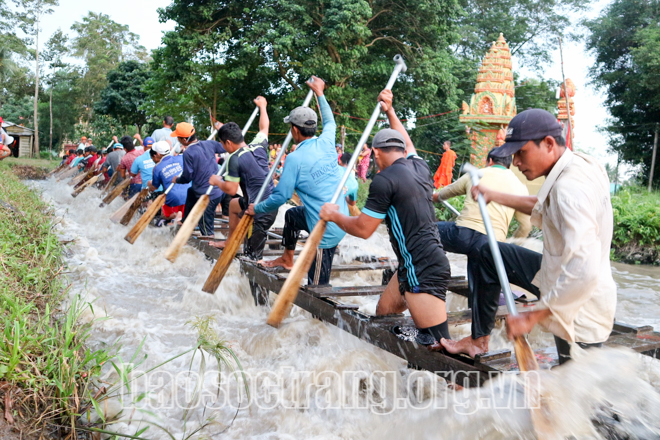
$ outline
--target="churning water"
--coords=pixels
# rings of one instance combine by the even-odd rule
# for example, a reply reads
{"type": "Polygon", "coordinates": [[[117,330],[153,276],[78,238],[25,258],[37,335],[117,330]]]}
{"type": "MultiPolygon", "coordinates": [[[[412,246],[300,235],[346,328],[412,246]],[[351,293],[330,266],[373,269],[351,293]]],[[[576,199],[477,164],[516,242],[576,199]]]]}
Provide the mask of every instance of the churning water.
{"type": "MultiPolygon", "coordinates": [[[[625,350],[603,349],[584,353],[569,365],[526,378],[502,376],[477,389],[454,391],[438,376],[408,369],[405,361],[315,319],[297,307],[279,330],[266,325],[268,307],[254,307],[247,280],[233,264],[215,296],[200,291],[212,265],[199,251],[187,246],[173,265],[162,257],[172,237],[169,228],[148,228],[133,246],[122,239],[129,229],[109,222],[109,215],[121,205],[120,200],[100,210],[98,189],[89,189],[74,199],[69,186],[50,180],[36,184],[61,219],[59,229],[63,240],[71,240],[67,259],[72,294],[82,294],[94,307],[83,318],[94,321],[92,336],[94,348],[120,343],[119,356],[127,362],[141,346],[137,370],[144,371],[165,363],[147,375],[128,374],[136,379],[121,397],[103,403],[104,412],[118,415],[120,421],[107,429],[131,435],[150,425],[141,437],[184,439],[205,425],[193,438],[325,439],[490,439],[535,438],[530,412],[521,400],[521,382],[527,381],[540,387],[544,409],[549,409],[548,423],[557,431],[543,438],[603,438],[604,428],[597,429],[591,419],[609,420],[611,438],[659,438],[660,432],[660,362],[625,350]],[[169,362],[165,362],[195,346],[198,334],[190,322],[211,316],[212,330],[234,350],[246,374],[251,399],[241,392],[242,382],[225,370],[219,377],[215,360],[206,355],[188,353],[169,362]],[[198,383],[196,374],[204,374],[198,383]]],[[[660,330],[659,270],[613,265],[619,289],[618,320],[632,324],[652,324],[660,330]]],[[[393,256],[386,236],[381,230],[367,241],[347,237],[340,247],[339,260],[347,262],[360,255],[393,256]]],[[[379,285],[380,272],[363,272],[333,279],[333,285],[379,285]]],[[[377,298],[359,297],[346,299],[373,313],[377,298]]],[[[465,274],[465,257],[451,255],[453,274],[465,274]]],[[[491,348],[510,346],[500,329],[496,329],[491,348]]],[[[550,345],[552,338],[535,330],[531,344],[550,345]]],[[[453,310],[467,307],[464,299],[451,295],[448,306],[453,310]]],[[[117,371],[108,365],[104,379],[109,384],[118,381],[117,371]]],[[[450,329],[455,338],[469,334],[469,325],[450,329]]]]}

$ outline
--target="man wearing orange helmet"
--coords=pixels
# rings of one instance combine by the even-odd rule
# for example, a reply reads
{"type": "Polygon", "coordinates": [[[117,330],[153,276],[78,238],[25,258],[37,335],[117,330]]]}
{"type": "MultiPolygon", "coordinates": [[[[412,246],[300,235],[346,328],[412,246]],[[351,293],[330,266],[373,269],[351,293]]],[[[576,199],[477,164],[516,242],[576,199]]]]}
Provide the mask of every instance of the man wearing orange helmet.
{"type": "MultiPolygon", "coordinates": [[[[193,125],[185,122],[180,122],[170,136],[176,137],[185,150],[183,154],[183,171],[181,176],[173,178],[172,183],[184,184],[192,181],[192,185],[188,190],[184,211],[184,221],[200,197],[205,194],[210,185],[209,180],[211,176],[217,174],[219,169],[216,156],[227,152],[221,143],[213,140],[198,140],[193,125]]],[[[198,225],[202,237],[214,237],[214,220],[216,207],[222,200],[224,193],[214,186],[209,196],[209,203],[198,225]]],[[[215,123],[218,129],[223,124],[215,123]]]]}

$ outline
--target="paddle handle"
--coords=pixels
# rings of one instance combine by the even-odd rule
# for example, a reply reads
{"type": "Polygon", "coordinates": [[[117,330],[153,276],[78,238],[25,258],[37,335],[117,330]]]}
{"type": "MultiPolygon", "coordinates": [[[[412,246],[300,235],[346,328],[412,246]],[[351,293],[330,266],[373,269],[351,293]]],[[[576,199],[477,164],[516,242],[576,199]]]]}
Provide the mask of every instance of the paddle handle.
{"type": "MultiPolygon", "coordinates": [[[[268,186],[271,181],[279,163],[280,163],[282,157],[292,140],[291,130],[290,129],[279,152],[276,157],[274,162],[267,175],[262,185],[254,202],[255,205],[260,203],[268,186]]],[[[308,107],[314,94],[313,90],[310,90],[307,95],[302,105],[304,107],[308,107]]],[[[310,83],[314,79],[310,78],[310,83]]]]}
{"type": "MultiPolygon", "coordinates": [[[[379,101],[374,109],[367,125],[353,153],[350,161],[346,168],[341,180],[336,190],[330,203],[336,204],[349,177],[359,157],[362,147],[366,142],[381,112],[381,106],[379,101]]],[[[391,90],[400,73],[407,71],[407,67],[403,58],[401,55],[396,55],[394,58],[396,65],[385,87],[385,89],[391,90]]]]}
{"type": "MultiPolygon", "coordinates": [[[[259,108],[255,106],[255,109],[242,130],[243,136],[246,134],[250,126],[258,114],[259,108]]],[[[225,161],[216,175],[220,176],[225,172],[228,161],[229,160],[225,160],[225,161]]],[[[206,192],[206,195],[209,196],[213,190],[214,186],[209,184],[209,186],[206,192]]],[[[209,138],[209,140],[216,136],[217,131],[215,128],[209,138]]]]}
{"type": "Polygon", "coordinates": [[[445,200],[441,200],[441,201],[446,208],[451,211],[454,215],[458,217],[460,214],[460,212],[452,205],[445,200]]]}
{"type": "MultiPolygon", "coordinates": [[[[283,319],[288,315],[293,303],[297,296],[301,281],[308,272],[311,265],[316,257],[316,252],[325,232],[327,222],[323,220],[319,220],[313,230],[309,235],[302,251],[296,260],[292,269],[288,275],[274,303],[268,318],[267,323],[275,328],[279,327],[283,319]]],[[[321,260],[316,264],[322,264],[321,260]]]]}
{"type": "MultiPolygon", "coordinates": [[[[496,239],[490,216],[487,209],[487,205],[482,194],[478,194],[478,203],[486,231],[489,244],[494,261],[499,280],[504,293],[504,296],[509,314],[517,317],[518,313],[503,262],[498,243],[496,239]]],[[[466,172],[470,175],[473,186],[477,186],[483,173],[482,171],[470,164],[467,163],[462,166],[462,173],[466,172]]]]}

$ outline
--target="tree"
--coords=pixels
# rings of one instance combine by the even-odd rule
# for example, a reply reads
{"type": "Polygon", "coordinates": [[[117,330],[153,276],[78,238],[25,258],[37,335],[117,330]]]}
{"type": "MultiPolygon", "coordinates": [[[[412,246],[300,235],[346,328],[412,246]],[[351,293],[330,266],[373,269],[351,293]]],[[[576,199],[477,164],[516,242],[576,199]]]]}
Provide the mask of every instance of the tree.
{"type": "Polygon", "coordinates": [[[83,18],[82,22],[75,22],[71,28],[76,34],[72,41],[72,55],[84,60],[86,65],[82,85],[84,92],[85,100],[83,104],[87,110],[85,116],[86,121],[91,120],[94,103],[99,99],[101,91],[106,87],[107,83],[106,77],[109,71],[115,69],[121,61],[134,59],[143,60],[147,59],[146,49],[139,44],[139,37],[128,30],[128,26],[120,24],[112,20],[108,15],[89,12],[87,16],[83,18]]]}
{"type": "Polygon", "coordinates": [[[556,91],[560,85],[560,81],[549,80],[534,78],[526,78],[522,80],[516,79],[515,98],[518,112],[531,108],[541,108],[555,114],[557,113],[557,104],[556,91]]]}
{"type": "MultiPolygon", "coordinates": [[[[452,74],[453,57],[449,47],[459,40],[455,23],[460,10],[455,0],[326,0],[315,2],[304,0],[276,0],[237,2],[197,1],[192,8],[190,1],[176,0],[160,12],[160,21],[175,20],[176,29],[163,37],[163,47],[154,52],[153,77],[148,89],[153,101],[153,112],[158,114],[174,107],[180,114],[176,116],[194,115],[201,120],[210,107],[219,119],[231,118],[245,120],[253,107],[251,99],[261,93],[269,99],[274,131],[285,131],[282,116],[300,103],[307,91],[303,81],[313,74],[322,77],[328,84],[327,95],[333,111],[367,118],[374,107],[375,99],[393,69],[392,57],[399,52],[405,57],[409,70],[396,85],[396,105],[402,114],[427,113],[455,102],[456,80],[452,74]]],[[[360,130],[365,123],[343,116],[337,116],[338,123],[360,130]]]]}
{"type": "Polygon", "coordinates": [[[502,32],[510,46],[512,55],[516,56],[523,63],[531,67],[537,67],[541,63],[550,61],[550,55],[555,48],[554,42],[548,44],[549,41],[555,41],[557,36],[565,34],[577,13],[586,9],[591,3],[587,0],[459,0],[465,13],[457,18],[462,38],[456,47],[458,56],[470,58],[478,62],[502,32]]]}
{"type": "Polygon", "coordinates": [[[38,118],[39,80],[39,31],[40,33],[39,23],[41,16],[45,14],[51,14],[54,10],[50,7],[59,5],[58,0],[14,0],[23,9],[16,15],[20,23],[21,30],[27,35],[34,35],[35,47],[34,53],[35,59],[34,119],[35,138],[34,143],[34,155],[39,158],[39,141],[38,118]]]}
{"type": "Polygon", "coordinates": [[[94,108],[97,113],[113,117],[125,126],[136,125],[139,132],[147,120],[145,111],[140,109],[147,97],[143,87],[149,78],[150,74],[147,64],[134,61],[126,61],[119,64],[116,69],[109,72],[107,76],[107,87],[100,93],[100,100],[96,102],[94,108]]]}
{"type": "MultiPolygon", "coordinates": [[[[634,164],[642,164],[643,177],[648,182],[650,173],[651,161],[655,132],[660,122],[660,91],[657,83],[658,75],[658,51],[660,51],[660,34],[658,23],[660,16],[660,0],[615,0],[599,17],[586,23],[589,33],[586,46],[596,55],[596,63],[590,70],[590,75],[594,84],[606,92],[608,109],[612,117],[606,128],[610,135],[610,150],[620,154],[621,160],[634,164]]],[[[657,176],[660,163],[656,161],[655,172],[657,176]]]]}
{"type": "MultiPolygon", "coordinates": [[[[67,65],[62,61],[62,57],[68,53],[67,45],[68,37],[59,28],[50,38],[46,44],[46,49],[43,55],[44,60],[48,62],[51,70],[63,68],[67,65]]],[[[52,153],[53,141],[53,93],[55,74],[53,71],[48,79],[50,93],[49,94],[49,149],[52,153]]]]}

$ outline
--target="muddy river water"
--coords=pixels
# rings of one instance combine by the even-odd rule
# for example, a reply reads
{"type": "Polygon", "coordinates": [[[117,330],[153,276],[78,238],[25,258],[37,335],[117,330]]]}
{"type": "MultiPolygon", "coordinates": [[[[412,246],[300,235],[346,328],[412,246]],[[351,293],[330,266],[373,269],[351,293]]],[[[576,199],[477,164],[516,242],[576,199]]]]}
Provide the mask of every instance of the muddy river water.
{"type": "MultiPolygon", "coordinates": [[[[233,264],[215,296],[200,291],[212,265],[199,251],[187,246],[174,265],[163,258],[163,253],[173,236],[168,228],[148,228],[133,246],[122,240],[128,229],[109,221],[108,216],[121,205],[119,201],[99,210],[99,190],[90,189],[73,199],[70,187],[52,180],[36,183],[61,220],[58,227],[63,240],[71,240],[67,257],[72,295],[80,295],[94,307],[84,313],[84,319],[93,321],[92,348],[117,345],[120,358],[127,362],[139,349],[137,370],[142,371],[164,364],[143,377],[132,371],[128,376],[137,378],[121,396],[103,402],[104,410],[120,419],[107,429],[132,436],[149,425],[142,437],[160,439],[210,438],[305,439],[483,439],[536,438],[529,410],[511,404],[495,405],[507,388],[515,396],[519,381],[511,376],[498,378],[480,389],[454,391],[439,377],[408,369],[405,362],[295,308],[280,330],[266,325],[268,307],[255,307],[246,279],[233,264]],[[195,346],[198,334],[190,322],[210,317],[211,331],[232,348],[243,367],[250,394],[249,401],[237,379],[225,369],[219,387],[216,361],[208,355],[189,353],[165,362],[195,346]]],[[[539,374],[542,393],[552,411],[549,417],[556,433],[546,438],[604,438],[591,421],[600,414],[618,413],[617,432],[620,438],[660,438],[660,362],[625,350],[605,349],[587,352],[568,366],[539,374]]],[[[617,320],[630,324],[650,324],[660,331],[660,269],[613,264],[613,271],[619,288],[617,320]]],[[[381,231],[367,241],[348,238],[341,243],[339,260],[348,261],[359,255],[393,256],[386,235],[381,231]]],[[[379,285],[380,273],[366,272],[333,279],[333,285],[379,285]]],[[[375,310],[376,298],[351,298],[367,313],[375,310]]],[[[454,275],[465,274],[464,257],[450,255],[454,275]]],[[[451,294],[447,304],[453,311],[466,307],[466,300],[451,294]]],[[[509,346],[500,329],[495,330],[491,348],[509,346]]],[[[531,336],[532,345],[549,344],[551,337],[538,331],[531,336]]],[[[120,380],[114,368],[107,366],[104,379],[108,384],[120,380]]],[[[469,334],[469,326],[451,328],[454,338],[469,334]]]]}

